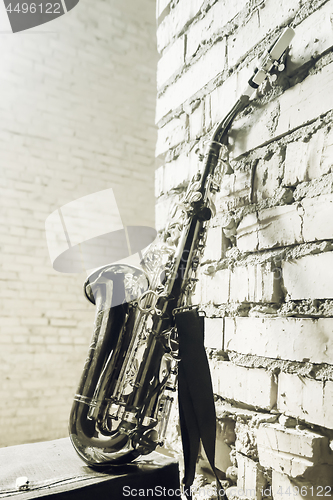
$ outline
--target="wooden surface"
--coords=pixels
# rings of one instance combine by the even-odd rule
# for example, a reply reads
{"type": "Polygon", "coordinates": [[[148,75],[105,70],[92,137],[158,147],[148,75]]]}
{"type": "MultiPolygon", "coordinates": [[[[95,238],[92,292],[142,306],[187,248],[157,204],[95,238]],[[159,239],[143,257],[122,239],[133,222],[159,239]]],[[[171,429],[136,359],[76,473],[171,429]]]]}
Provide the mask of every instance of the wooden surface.
{"type": "Polygon", "coordinates": [[[133,464],[109,467],[102,472],[96,471],[85,465],[77,455],[68,438],[58,440],[9,447],[0,449],[0,498],[13,498],[21,500],[27,500],[33,498],[55,498],[63,500],[90,500],[95,498],[99,500],[110,499],[114,500],[130,498],[133,496],[155,498],[176,497],[171,491],[168,496],[168,490],[176,490],[179,486],[179,475],[178,464],[172,459],[156,452],[136,460],[133,464]],[[25,491],[19,491],[16,487],[16,479],[25,475],[29,481],[29,489],[25,491]],[[148,487],[151,491],[147,492],[148,487]]]}

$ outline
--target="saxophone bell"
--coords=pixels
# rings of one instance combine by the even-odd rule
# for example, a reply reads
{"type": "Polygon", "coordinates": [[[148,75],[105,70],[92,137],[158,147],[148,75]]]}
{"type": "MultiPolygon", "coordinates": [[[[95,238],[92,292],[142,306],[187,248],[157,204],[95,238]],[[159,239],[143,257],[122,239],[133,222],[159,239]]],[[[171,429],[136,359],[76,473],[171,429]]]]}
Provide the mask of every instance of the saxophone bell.
{"type": "MultiPolygon", "coordinates": [[[[106,266],[92,273],[85,282],[84,288],[86,296],[96,307],[93,335],[78,390],[75,396],[70,417],[70,437],[73,445],[79,455],[88,465],[96,467],[116,463],[130,462],[138,456],[153,451],[159,443],[158,432],[151,428],[157,425],[156,410],[153,403],[150,412],[143,412],[143,404],[132,404],[141,388],[136,386],[139,364],[137,357],[139,352],[144,353],[146,340],[146,317],[150,309],[142,300],[142,295],[149,290],[149,280],[143,270],[125,264],[106,266]],[[141,308],[135,300],[140,297],[141,308]]],[[[156,366],[152,371],[154,384],[154,372],[158,371],[163,354],[160,349],[151,345],[151,350],[158,354],[156,366]]]]}

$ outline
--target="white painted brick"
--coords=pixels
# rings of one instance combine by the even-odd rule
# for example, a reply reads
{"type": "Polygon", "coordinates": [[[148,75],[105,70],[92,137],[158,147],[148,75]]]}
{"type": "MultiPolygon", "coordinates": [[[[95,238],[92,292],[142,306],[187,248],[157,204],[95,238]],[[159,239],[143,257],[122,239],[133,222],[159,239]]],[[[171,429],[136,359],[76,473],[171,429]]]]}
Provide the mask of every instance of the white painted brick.
{"type": "Polygon", "coordinates": [[[161,192],[166,193],[172,189],[180,186],[184,186],[187,182],[191,180],[198,171],[199,169],[199,160],[197,155],[192,151],[188,154],[184,153],[180,155],[177,159],[172,161],[165,164],[164,169],[164,173],[161,192]]]}
{"type": "Polygon", "coordinates": [[[296,205],[288,205],[286,206],[280,206],[271,208],[258,213],[259,226],[258,229],[258,248],[261,249],[277,247],[299,243],[303,240],[301,232],[302,219],[301,218],[296,205]]]}
{"type": "Polygon", "coordinates": [[[249,171],[244,172],[236,170],[234,174],[226,175],[222,178],[221,189],[216,198],[216,204],[217,212],[229,211],[233,209],[249,203],[251,195],[251,172],[249,171]]]}
{"type": "Polygon", "coordinates": [[[193,290],[192,297],[192,304],[195,305],[201,306],[202,303],[204,303],[204,301],[202,297],[203,285],[203,278],[200,273],[200,270],[198,274],[199,281],[195,283],[194,292],[193,290]]]}
{"type": "MultiPolygon", "coordinates": [[[[250,293],[249,278],[249,271],[247,267],[239,266],[234,269],[231,274],[230,283],[230,302],[248,302],[250,293]]],[[[259,290],[255,289],[250,289],[254,296],[257,296],[259,290]]]]}
{"type": "Polygon", "coordinates": [[[285,186],[293,186],[300,182],[304,181],[306,178],[308,164],[307,159],[308,143],[297,141],[288,144],[286,149],[285,168],[284,176],[283,181],[285,186]]]}
{"type": "Polygon", "coordinates": [[[280,155],[276,153],[269,160],[261,159],[256,166],[255,170],[253,186],[253,195],[254,201],[259,202],[263,200],[268,199],[274,196],[276,190],[280,184],[280,178],[283,174],[283,168],[280,155]]]}
{"type": "Polygon", "coordinates": [[[237,246],[242,251],[251,251],[277,247],[299,243],[303,241],[301,229],[302,227],[302,219],[298,211],[297,205],[282,206],[274,207],[262,211],[257,214],[250,214],[246,215],[237,228],[237,246]]]}
{"type": "Polygon", "coordinates": [[[262,369],[248,368],[238,366],[229,361],[215,362],[211,361],[211,367],[213,386],[214,392],[223,398],[243,403],[263,409],[271,409],[276,403],[277,388],[273,375],[269,372],[262,369]]]}
{"type": "Polygon", "coordinates": [[[190,114],[189,119],[190,140],[200,139],[202,136],[204,131],[205,121],[205,105],[203,100],[198,107],[190,114]]]}
{"type": "Polygon", "coordinates": [[[332,27],[331,20],[333,13],[333,9],[332,2],[326,2],[321,8],[317,10],[311,15],[305,19],[302,23],[297,26],[289,55],[290,59],[287,66],[288,71],[292,71],[313,58],[317,57],[332,46],[332,27]]]}
{"type": "Polygon", "coordinates": [[[280,298],[279,283],[279,277],[276,272],[271,263],[265,263],[246,267],[244,266],[235,267],[230,276],[230,296],[229,300],[232,302],[278,302],[280,298]]]}
{"type": "Polygon", "coordinates": [[[223,318],[205,318],[205,348],[212,348],[217,349],[221,351],[223,348],[223,318]]]}
{"type": "Polygon", "coordinates": [[[261,28],[257,8],[252,14],[246,25],[232,35],[228,41],[228,66],[233,67],[244,58],[245,54],[258,44],[261,39],[267,34],[267,28],[261,28]]]}
{"type": "Polygon", "coordinates": [[[316,299],[333,298],[333,252],[326,252],[321,254],[308,255],[299,259],[282,263],[282,273],[284,286],[290,298],[294,300],[307,299],[316,299]]]}
{"type": "Polygon", "coordinates": [[[230,273],[229,269],[225,269],[217,272],[212,276],[202,275],[201,284],[201,298],[204,303],[222,304],[228,302],[229,294],[229,287],[230,273]]]}
{"type": "Polygon", "coordinates": [[[161,118],[168,114],[172,110],[176,109],[188,99],[195,95],[201,89],[211,80],[223,71],[225,62],[225,41],[223,40],[218,42],[210,48],[208,52],[193,65],[174,83],[168,87],[162,95],[158,98],[156,108],[156,122],[159,122],[161,118]]]}
{"type": "Polygon", "coordinates": [[[333,105],[333,95],[330,91],[333,71],[333,64],[331,63],[321,69],[318,73],[308,76],[305,80],[284,92],[278,99],[263,106],[249,115],[236,121],[232,129],[234,134],[237,134],[237,138],[234,148],[234,158],[235,158],[279,136],[287,133],[302,125],[307,123],[314,119],[332,109],[333,105]],[[303,104],[306,98],[306,105],[303,104]]]}
{"type": "Polygon", "coordinates": [[[222,257],[222,227],[210,227],[207,232],[207,236],[205,248],[202,259],[202,262],[209,261],[219,261],[222,257]]]}
{"type": "Polygon", "coordinates": [[[245,54],[254,47],[265,37],[268,32],[273,31],[274,28],[289,22],[292,17],[299,8],[301,4],[300,0],[292,0],[289,2],[282,2],[277,10],[275,0],[267,0],[260,8],[255,10],[251,18],[247,21],[246,25],[241,27],[233,36],[228,46],[228,62],[231,68],[245,56],[245,54]]]}
{"type": "Polygon", "coordinates": [[[267,30],[266,31],[270,30],[274,27],[278,27],[287,23],[289,24],[302,5],[302,2],[299,0],[293,0],[286,2],[280,2],[278,10],[276,7],[276,3],[272,0],[267,0],[262,8],[259,9],[260,26],[267,30]],[[272,26],[272,22],[274,22],[274,26],[272,26]]]}
{"type": "Polygon", "coordinates": [[[261,424],[257,432],[257,439],[258,453],[260,464],[266,468],[270,467],[278,472],[282,472],[294,478],[302,475],[310,468],[318,464],[333,463],[333,454],[329,447],[329,439],[321,434],[307,430],[301,430],[294,428],[286,428],[278,424],[265,424],[261,424]]]}
{"type": "Polygon", "coordinates": [[[158,156],[164,153],[173,147],[182,142],[186,139],[186,132],[187,118],[185,112],[178,118],[174,118],[161,128],[159,128],[157,141],[155,155],[158,156]]]}
{"type": "Polygon", "coordinates": [[[299,182],[308,181],[329,172],[329,167],[322,162],[323,149],[325,140],[325,136],[323,131],[320,131],[313,136],[309,142],[300,142],[290,143],[287,145],[285,162],[285,170],[283,180],[284,185],[289,186],[294,186],[299,182]]]}
{"type": "Polygon", "coordinates": [[[277,406],[278,410],[288,415],[299,418],[308,422],[329,428],[333,428],[333,416],[332,412],[333,398],[333,381],[328,381],[324,382],[306,378],[293,374],[280,373],[278,385],[278,399],[277,406]]]}
{"type": "Polygon", "coordinates": [[[258,249],[258,222],[257,213],[248,214],[242,219],[237,228],[237,233],[236,237],[237,241],[237,246],[239,250],[245,252],[249,252],[254,251],[258,249]]]}
{"type": "Polygon", "coordinates": [[[160,53],[171,41],[173,39],[194,17],[199,12],[204,0],[192,0],[190,3],[186,0],[180,0],[176,5],[164,19],[158,27],[157,32],[157,46],[160,53]]]}
{"type": "Polygon", "coordinates": [[[175,41],[163,54],[161,58],[159,59],[157,67],[157,88],[161,89],[164,84],[176,73],[181,69],[184,63],[185,38],[182,36],[175,41]]]}
{"type": "Polygon", "coordinates": [[[236,318],[225,318],[225,344],[224,349],[245,354],[296,361],[310,360],[314,363],[324,363],[333,364],[333,318],[327,318],[312,319],[308,318],[274,318],[238,317],[236,318]]]}
{"type": "Polygon", "coordinates": [[[237,482],[237,488],[243,492],[241,496],[246,498],[250,500],[262,500],[262,493],[265,488],[267,481],[264,475],[263,469],[259,463],[237,452],[236,456],[237,460],[238,475],[237,482]]]}
{"type": "Polygon", "coordinates": [[[332,238],[333,203],[333,195],[322,195],[318,197],[302,200],[302,206],[304,210],[303,222],[303,226],[302,230],[305,242],[332,238]]]}
{"type": "MultiPolygon", "coordinates": [[[[320,168],[311,174],[312,178],[331,172],[332,163],[333,145],[333,129],[330,129],[326,135],[324,141],[324,145],[321,157],[320,168]]],[[[316,155],[316,149],[315,152],[316,155]]]]}
{"type": "Polygon", "coordinates": [[[246,0],[238,0],[234,2],[228,2],[227,0],[223,0],[214,4],[204,17],[199,19],[196,23],[190,26],[187,32],[187,40],[186,55],[187,61],[194,56],[202,42],[207,42],[215,35],[221,32],[221,29],[241,11],[246,4],[246,0]]]}

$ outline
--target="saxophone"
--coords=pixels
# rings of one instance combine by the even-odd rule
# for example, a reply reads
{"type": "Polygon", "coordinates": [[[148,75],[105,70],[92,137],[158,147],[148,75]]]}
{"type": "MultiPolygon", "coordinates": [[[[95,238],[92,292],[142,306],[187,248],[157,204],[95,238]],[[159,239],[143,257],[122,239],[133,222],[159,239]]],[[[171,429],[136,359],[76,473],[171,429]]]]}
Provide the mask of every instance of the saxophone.
{"type": "Polygon", "coordinates": [[[192,308],[191,299],[197,280],[197,271],[204,248],[209,221],[215,213],[214,198],[219,189],[223,173],[228,173],[227,152],[227,134],[234,119],[248,104],[251,96],[271,71],[284,69],[283,58],[295,32],[290,28],[286,28],[277,40],[263,56],[249,81],[248,86],[227,115],[214,129],[204,157],[203,170],[190,183],[181,200],[172,207],[169,223],[159,238],[147,249],[141,261],[141,268],[125,264],[112,264],[96,270],[89,276],[84,285],[85,295],[96,307],[93,335],[77,392],[74,399],[70,417],[69,430],[72,443],[79,456],[90,466],[99,467],[131,462],[138,457],[152,452],[165,438],[174,393],[177,389],[178,340],[175,324],[175,313],[192,308]]]}

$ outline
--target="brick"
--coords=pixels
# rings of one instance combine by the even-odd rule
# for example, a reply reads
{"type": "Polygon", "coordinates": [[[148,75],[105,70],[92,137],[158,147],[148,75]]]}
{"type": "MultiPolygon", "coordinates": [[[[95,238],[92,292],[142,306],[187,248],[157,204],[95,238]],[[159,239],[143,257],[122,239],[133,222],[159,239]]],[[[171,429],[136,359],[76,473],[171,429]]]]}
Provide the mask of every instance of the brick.
{"type": "Polygon", "coordinates": [[[302,242],[303,240],[301,231],[302,221],[301,217],[297,209],[297,205],[289,205],[285,206],[280,206],[271,208],[258,213],[259,226],[258,229],[258,248],[263,249],[291,245],[302,242]]]}
{"type": "Polygon", "coordinates": [[[333,14],[332,2],[326,2],[323,6],[305,19],[302,23],[298,25],[295,31],[295,36],[293,40],[289,54],[289,59],[287,67],[288,72],[293,71],[313,58],[317,57],[320,55],[332,46],[332,26],[330,20],[333,14]]]}
{"type": "Polygon", "coordinates": [[[233,407],[232,412],[237,418],[235,428],[236,437],[235,447],[235,451],[250,458],[256,462],[258,462],[257,440],[256,435],[259,424],[265,422],[274,423],[277,419],[277,415],[273,413],[267,413],[260,410],[256,412],[252,410],[248,410],[233,407]]]}
{"type": "Polygon", "coordinates": [[[332,407],[333,401],[333,381],[328,381],[324,382],[291,374],[280,373],[279,377],[278,392],[278,402],[277,404],[278,410],[290,416],[297,417],[308,422],[332,429],[333,423],[332,407]]]}
{"type": "Polygon", "coordinates": [[[333,252],[326,252],[321,254],[309,255],[296,260],[287,261],[282,263],[282,273],[284,286],[289,296],[292,300],[309,299],[326,299],[333,298],[333,252]]]}
{"type": "Polygon", "coordinates": [[[204,0],[194,0],[190,2],[184,0],[180,0],[170,12],[163,20],[157,29],[157,48],[160,53],[171,41],[175,36],[183,30],[188,23],[192,21],[195,15],[199,13],[204,0]]]}
{"type": "Polygon", "coordinates": [[[202,136],[204,131],[205,121],[205,105],[203,100],[196,109],[190,114],[189,118],[189,122],[190,140],[200,139],[202,136]]]}
{"type": "Polygon", "coordinates": [[[199,164],[198,156],[192,151],[189,154],[183,153],[174,160],[165,164],[162,188],[162,192],[166,193],[173,189],[178,187],[183,186],[189,182],[194,177],[198,170],[199,164]]]}
{"type": "Polygon", "coordinates": [[[156,108],[156,124],[172,110],[176,109],[186,101],[198,93],[206,84],[223,71],[225,60],[225,41],[223,40],[218,42],[209,49],[207,53],[202,57],[184,73],[181,76],[177,81],[168,87],[162,95],[158,97],[156,108]]]}
{"type": "Polygon", "coordinates": [[[289,186],[294,186],[300,182],[308,181],[329,172],[328,164],[323,165],[322,158],[323,150],[325,139],[325,135],[323,131],[320,131],[313,136],[309,142],[300,142],[302,141],[288,143],[286,150],[285,167],[283,181],[284,185],[289,186]]]}
{"type": "Polygon", "coordinates": [[[302,206],[304,210],[303,221],[303,226],[302,230],[305,242],[309,242],[319,240],[330,239],[332,236],[332,231],[331,229],[333,217],[333,195],[322,195],[318,197],[302,200],[302,206]]]}
{"type": "Polygon", "coordinates": [[[251,200],[251,188],[252,184],[251,177],[251,170],[244,171],[237,171],[233,174],[225,175],[222,180],[220,192],[216,195],[216,203],[217,213],[226,211],[227,212],[236,208],[249,204],[251,200]]]}
{"type": "Polygon", "coordinates": [[[187,37],[186,58],[188,62],[195,54],[199,48],[200,44],[209,42],[211,39],[222,31],[224,26],[234,18],[246,5],[246,0],[238,0],[232,3],[225,0],[217,2],[213,5],[203,18],[200,19],[195,23],[190,26],[187,32],[187,37]]]}
{"type": "Polygon", "coordinates": [[[258,222],[257,213],[245,215],[237,227],[237,233],[236,237],[237,241],[237,247],[240,251],[245,252],[249,252],[254,251],[258,249],[258,222]]]}
{"type": "Polygon", "coordinates": [[[200,284],[199,284],[201,295],[200,293],[201,302],[206,303],[220,304],[228,302],[229,296],[229,288],[230,272],[227,268],[219,271],[215,274],[211,276],[203,275],[200,278],[200,284]]]}
{"type": "Polygon", "coordinates": [[[238,473],[237,484],[237,488],[243,492],[241,496],[246,498],[250,500],[261,500],[263,495],[263,490],[265,489],[267,482],[266,478],[265,478],[263,469],[259,463],[239,453],[236,454],[237,461],[238,473]]]}
{"type": "MultiPolygon", "coordinates": [[[[327,173],[330,173],[331,169],[332,162],[333,142],[333,129],[329,129],[325,136],[323,150],[321,156],[320,168],[314,170],[314,173],[311,169],[310,174],[311,178],[318,177],[327,173]]],[[[314,157],[316,158],[318,153],[317,152],[317,148],[314,148],[314,157]]],[[[316,166],[318,162],[314,162],[316,166]]]]}
{"type": "Polygon", "coordinates": [[[299,243],[303,241],[301,230],[302,228],[302,219],[299,213],[296,205],[281,206],[275,207],[261,211],[257,214],[249,214],[244,217],[237,228],[237,247],[242,251],[251,251],[277,247],[299,243]]]}
{"type": "Polygon", "coordinates": [[[244,354],[302,362],[309,360],[314,363],[324,363],[333,364],[333,318],[327,318],[312,319],[308,318],[274,318],[238,317],[236,318],[225,318],[225,342],[224,349],[244,354]]]}
{"type": "Polygon", "coordinates": [[[255,167],[253,185],[253,201],[258,202],[273,197],[280,184],[280,179],[283,174],[283,167],[281,154],[275,152],[270,159],[260,159],[255,167]]]}
{"type": "Polygon", "coordinates": [[[209,261],[219,261],[222,257],[222,227],[209,227],[207,233],[207,237],[204,251],[202,259],[202,262],[209,261]]]}
{"type": "Polygon", "coordinates": [[[218,349],[220,352],[223,348],[223,318],[205,318],[205,348],[211,348],[218,349]]]}
{"type": "Polygon", "coordinates": [[[265,467],[270,467],[278,472],[282,472],[292,477],[302,476],[307,470],[315,465],[322,463],[333,463],[333,456],[329,446],[329,439],[323,435],[307,430],[301,430],[294,428],[286,428],[278,424],[261,424],[257,432],[257,441],[259,460],[261,465],[265,467]]]}
{"type": "Polygon", "coordinates": [[[303,125],[308,123],[332,109],[333,105],[333,95],[330,91],[333,71],[333,64],[331,63],[293,87],[287,90],[277,99],[265,105],[243,118],[236,121],[232,128],[233,134],[237,135],[237,140],[234,146],[234,159],[250,150],[276,138],[282,136],[303,125]],[[316,95],[313,99],[313,89],[316,89],[316,95]],[[306,98],[306,106],[304,104],[306,98]]]}
{"type": "MultiPolygon", "coordinates": [[[[249,268],[241,266],[235,268],[231,274],[230,283],[230,294],[229,298],[231,302],[248,302],[250,293],[249,276],[249,268]]],[[[250,290],[252,291],[254,296],[257,296],[259,291],[256,286],[255,288],[250,290]]]]}
{"type": "Polygon", "coordinates": [[[159,59],[157,67],[157,88],[161,89],[166,82],[176,73],[181,69],[184,63],[185,39],[184,36],[179,38],[165,51],[160,59],[159,59]]]}
{"type": "Polygon", "coordinates": [[[230,37],[228,41],[228,66],[233,67],[242,60],[249,51],[260,42],[267,32],[267,28],[260,28],[258,10],[257,8],[253,12],[250,18],[244,26],[230,37]]]}
{"type": "Polygon", "coordinates": [[[259,9],[260,26],[268,31],[268,30],[272,29],[272,19],[274,16],[274,26],[283,26],[290,23],[291,19],[293,19],[301,7],[303,3],[299,0],[292,0],[289,2],[279,4],[279,9],[276,9],[276,3],[272,0],[268,0],[263,7],[259,9]]]}
{"type": "Polygon", "coordinates": [[[186,126],[187,118],[184,112],[179,118],[174,118],[161,128],[159,128],[155,154],[157,156],[161,155],[166,152],[171,148],[177,145],[185,140],[187,135],[187,130],[186,126]]]}
{"type": "Polygon", "coordinates": [[[272,28],[272,19],[274,16],[275,26],[281,26],[289,22],[292,17],[299,8],[301,4],[300,0],[292,0],[287,3],[282,3],[277,10],[276,5],[273,0],[268,0],[258,9],[254,10],[251,18],[246,20],[246,24],[239,29],[232,37],[228,45],[228,62],[230,67],[232,67],[242,60],[247,53],[261,41],[272,28]]]}
{"type": "Polygon", "coordinates": [[[271,263],[267,263],[248,266],[243,266],[235,267],[230,276],[230,293],[229,300],[232,302],[279,302],[281,293],[280,288],[280,277],[271,263]]]}
{"type": "Polygon", "coordinates": [[[211,361],[211,368],[213,387],[214,392],[224,398],[230,400],[247,404],[253,407],[264,409],[271,409],[276,404],[277,390],[277,386],[274,380],[274,376],[270,373],[262,369],[248,368],[238,366],[229,361],[215,362],[211,361]]]}

